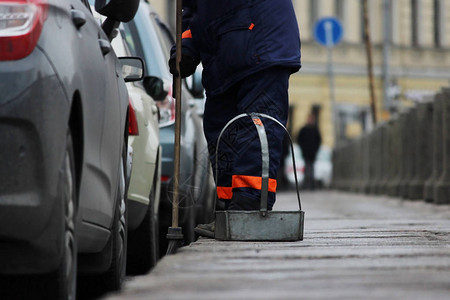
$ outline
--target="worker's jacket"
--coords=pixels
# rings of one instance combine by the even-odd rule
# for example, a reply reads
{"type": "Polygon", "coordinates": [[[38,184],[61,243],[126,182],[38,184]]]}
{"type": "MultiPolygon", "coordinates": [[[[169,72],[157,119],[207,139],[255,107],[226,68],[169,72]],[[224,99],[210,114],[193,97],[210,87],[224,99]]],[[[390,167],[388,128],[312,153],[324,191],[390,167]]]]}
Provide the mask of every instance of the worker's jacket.
{"type": "Polygon", "coordinates": [[[208,96],[221,94],[234,84],[249,75],[272,66],[285,66],[296,72],[300,67],[300,38],[296,18],[291,0],[183,0],[183,53],[201,60],[204,68],[203,75],[203,84],[208,96]]]}

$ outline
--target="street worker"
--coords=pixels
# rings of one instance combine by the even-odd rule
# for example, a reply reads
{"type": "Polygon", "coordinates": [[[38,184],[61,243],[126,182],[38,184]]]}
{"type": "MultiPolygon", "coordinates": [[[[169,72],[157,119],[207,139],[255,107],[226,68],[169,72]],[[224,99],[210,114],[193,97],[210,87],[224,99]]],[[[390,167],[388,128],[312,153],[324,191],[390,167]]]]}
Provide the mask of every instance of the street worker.
{"type": "Polygon", "coordinates": [[[297,137],[297,142],[301,149],[303,158],[305,163],[305,174],[303,188],[311,190],[315,189],[314,165],[319,148],[321,144],[321,135],[317,125],[316,117],[312,113],[308,117],[306,125],[301,128],[297,137]]]}
{"type": "MultiPolygon", "coordinates": [[[[198,64],[202,61],[203,69],[202,82],[206,92],[206,100],[203,124],[211,162],[215,173],[215,151],[219,146],[218,163],[218,174],[215,174],[218,202],[224,204],[224,210],[259,210],[262,184],[262,166],[261,147],[256,128],[250,117],[242,118],[225,133],[217,146],[217,140],[221,131],[231,119],[240,114],[253,112],[268,114],[286,126],[288,114],[288,87],[290,75],[300,69],[300,39],[297,21],[291,0],[183,0],[183,11],[182,59],[180,63],[180,71],[183,78],[194,73],[198,64]]],[[[267,134],[270,156],[268,209],[271,209],[275,201],[277,171],[281,158],[284,129],[271,120],[261,118],[267,134]]],[[[214,237],[215,223],[208,224],[200,224],[194,229],[199,235],[214,237]]],[[[171,73],[177,76],[174,45],[169,62],[171,73]]]]}

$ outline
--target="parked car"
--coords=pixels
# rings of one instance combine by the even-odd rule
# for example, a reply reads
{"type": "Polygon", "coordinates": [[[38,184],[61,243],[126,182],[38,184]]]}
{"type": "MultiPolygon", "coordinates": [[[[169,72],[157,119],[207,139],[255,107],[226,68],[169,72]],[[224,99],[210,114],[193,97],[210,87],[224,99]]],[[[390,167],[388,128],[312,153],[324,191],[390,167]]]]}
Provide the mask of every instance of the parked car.
{"type": "MultiPolygon", "coordinates": [[[[133,21],[123,24],[126,34],[126,39],[133,55],[141,57],[145,60],[147,66],[146,75],[162,79],[164,83],[159,88],[152,91],[163,91],[163,101],[157,103],[160,111],[160,142],[162,146],[162,173],[161,178],[162,184],[160,210],[160,218],[161,250],[165,252],[167,228],[171,225],[171,187],[173,174],[175,115],[175,100],[172,93],[172,76],[169,71],[168,64],[169,54],[173,39],[171,33],[160,20],[150,4],[142,0],[139,9],[133,21]]],[[[208,155],[207,147],[202,128],[202,118],[198,115],[195,100],[183,80],[181,139],[180,206],[180,223],[182,227],[186,243],[194,241],[195,237],[193,229],[198,222],[209,222],[213,218],[214,194],[214,185],[208,155]]],[[[151,95],[158,99],[161,95],[151,95]]],[[[144,78],[144,85],[148,82],[144,78]]],[[[153,89],[147,88],[150,93],[153,89]]]]}
{"type": "MultiPolygon", "coordinates": [[[[331,153],[330,148],[324,145],[321,145],[317,154],[316,160],[314,164],[314,177],[317,183],[318,187],[329,187],[331,183],[332,168],[331,153]]],[[[305,164],[302,155],[301,149],[298,145],[294,143],[294,154],[296,165],[297,172],[297,176],[300,186],[304,180],[304,170],[305,164]]],[[[294,171],[290,149],[288,154],[285,158],[285,166],[284,170],[286,178],[291,186],[295,186],[295,182],[294,171]]]]}
{"type": "MultiPolygon", "coordinates": [[[[128,227],[127,272],[131,274],[145,274],[154,266],[159,258],[159,233],[158,212],[160,196],[161,179],[161,157],[162,151],[159,141],[159,110],[153,98],[149,96],[143,86],[141,81],[127,83],[127,87],[130,98],[129,115],[129,144],[133,149],[133,163],[128,194],[128,227]]],[[[117,37],[113,40],[112,45],[117,55],[122,56],[130,56],[130,51],[126,43],[123,29],[120,29],[117,37]]],[[[153,83],[157,82],[158,78],[153,78],[153,83]]],[[[152,79],[147,77],[147,81],[152,79]]]]}
{"type": "Polygon", "coordinates": [[[129,71],[125,79],[142,79],[142,62],[131,59],[120,63],[109,43],[117,22],[130,20],[136,12],[139,1],[97,0],[96,9],[109,17],[102,28],[94,18],[86,0],[10,0],[0,2],[0,133],[0,299],[75,299],[77,274],[88,274],[98,281],[97,288],[112,290],[120,288],[125,275],[127,227],[126,200],[128,153],[127,140],[128,126],[127,121],[128,97],[122,71],[129,71]]]}

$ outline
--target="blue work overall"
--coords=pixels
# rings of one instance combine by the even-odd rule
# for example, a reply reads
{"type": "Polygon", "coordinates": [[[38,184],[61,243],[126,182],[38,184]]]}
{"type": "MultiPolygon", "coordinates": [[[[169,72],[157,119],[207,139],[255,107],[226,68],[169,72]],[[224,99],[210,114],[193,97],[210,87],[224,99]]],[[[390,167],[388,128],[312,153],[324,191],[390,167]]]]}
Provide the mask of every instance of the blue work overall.
{"type": "MultiPolygon", "coordinates": [[[[300,40],[297,22],[291,0],[184,0],[182,53],[202,62],[204,68],[202,81],[205,88],[207,97],[204,116],[204,131],[208,144],[212,165],[215,170],[215,152],[218,136],[223,127],[234,117],[242,113],[258,112],[267,114],[286,124],[288,112],[288,86],[289,76],[300,68],[300,40]]],[[[244,118],[232,125],[219,145],[218,170],[216,186],[218,197],[228,202],[228,209],[258,210],[261,187],[261,153],[259,140],[251,118],[244,118]]],[[[269,199],[268,204],[270,209],[275,202],[276,180],[277,169],[280,163],[284,131],[272,121],[263,119],[269,143],[270,161],[269,199]]]]}

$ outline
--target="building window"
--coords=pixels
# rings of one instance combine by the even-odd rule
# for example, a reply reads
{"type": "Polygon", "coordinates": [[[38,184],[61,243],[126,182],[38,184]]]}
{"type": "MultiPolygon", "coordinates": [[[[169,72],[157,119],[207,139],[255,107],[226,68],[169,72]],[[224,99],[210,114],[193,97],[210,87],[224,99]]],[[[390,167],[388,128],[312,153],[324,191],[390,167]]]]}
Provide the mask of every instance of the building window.
{"type": "Polygon", "coordinates": [[[389,6],[386,12],[386,14],[388,25],[391,29],[389,32],[389,39],[390,43],[394,44],[398,42],[398,27],[399,27],[397,18],[398,12],[397,7],[398,9],[398,3],[393,3],[396,1],[388,1],[389,6]]]}
{"type": "Polygon", "coordinates": [[[341,20],[343,22],[345,18],[345,0],[336,0],[335,10],[335,14],[337,18],[341,20]]]}
{"type": "Polygon", "coordinates": [[[318,20],[319,16],[319,1],[317,0],[311,0],[309,1],[310,5],[310,15],[311,19],[310,20],[311,24],[311,28],[314,28],[314,25],[317,20],[318,20]]]}
{"type": "Polygon", "coordinates": [[[419,46],[419,9],[418,5],[419,5],[418,0],[411,0],[411,42],[412,46],[419,46]]]}
{"type": "Polygon", "coordinates": [[[364,17],[365,17],[364,6],[364,0],[360,0],[359,2],[360,16],[360,24],[361,24],[360,28],[361,36],[361,40],[364,41],[366,40],[365,26],[365,22],[364,17]]]}
{"type": "Polygon", "coordinates": [[[442,28],[443,17],[442,4],[440,0],[434,0],[434,45],[437,47],[443,47],[443,26],[442,28]]]}

